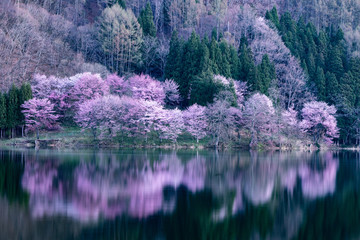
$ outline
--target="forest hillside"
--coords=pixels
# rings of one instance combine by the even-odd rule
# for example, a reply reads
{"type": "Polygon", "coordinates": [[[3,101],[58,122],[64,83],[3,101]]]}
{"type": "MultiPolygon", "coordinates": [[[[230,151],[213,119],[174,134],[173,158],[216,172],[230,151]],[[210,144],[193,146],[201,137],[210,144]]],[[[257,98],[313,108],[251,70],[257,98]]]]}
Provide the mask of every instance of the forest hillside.
{"type": "Polygon", "coordinates": [[[184,131],[193,135],[198,140],[210,134],[216,145],[246,134],[250,139],[250,145],[255,146],[261,143],[268,145],[281,145],[298,136],[318,144],[322,141],[349,145],[360,144],[360,2],[355,0],[300,0],[296,1],[278,0],[41,0],[1,0],[0,5],[0,119],[1,136],[10,129],[9,138],[24,132],[25,125],[30,130],[57,128],[58,123],[66,126],[76,124],[97,134],[115,136],[126,131],[131,136],[156,132],[163,138],[175,141],[183,131],[175,126],[183,126],[184,131]],[[117,120],[100,117],[96,123],[81,124],[94,117],[87,114],[108,102],[116,103],[111,111],[102,109],[106,116],[123,111],[127,113],[134,108],[143,109],[127,119],[117,116],[117,120]],[[32,110],[42,108],[49,119],[42,120],[31,117],[32,110]],[[149,118],[149,109],[158,114],[166,122],[149,118]],[[203,117],[207,120],[200,126],[185,126],[192,119],[198,124],[203,117]],[[185,121],[172,125],[180,115],[185,121]],[[132,125],[127,124],[135,119],[140,120],[132,125]],[[203,112],[204,116],[198,116],[195,112],[203,112]],[[144,85],[149,87],[140,91],[144,85]]]}

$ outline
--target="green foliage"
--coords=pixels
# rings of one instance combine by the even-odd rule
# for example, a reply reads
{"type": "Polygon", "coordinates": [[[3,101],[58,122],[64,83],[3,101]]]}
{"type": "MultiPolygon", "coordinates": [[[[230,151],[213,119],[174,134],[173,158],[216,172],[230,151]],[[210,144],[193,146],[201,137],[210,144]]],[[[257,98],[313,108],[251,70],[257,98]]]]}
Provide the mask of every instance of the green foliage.
{"type": "Polygon", "coordinates": [[[216,31],[213,31],[211,42],[205,37],[200,42],[200,38],[194,31],[186,42],[181,41],[175,31],[173,34],[170,43],[170,47],[165,70],[165,78],[170,79],[174,79],[179,85],[179,91],[183,100],[182,104],[184,108],[190,104],[197,103],[201,105],[206,105],[206,103],[212,102],[214,96],[222,90],[222,84],[215,83],[212,79],[212,75],[219,75],[237,80],[241,80],[248,83],[252,90],[261,92],[267,94],[271,81],[276,78],[276,74],[274,65],[270,60],[268,55],[264,55],[261,63],[257,66],[255,65],[253,55],[245,37],[242,37],[238,53],[235,47],[229,44],[224,40],[216,41],[216,31]]]}
{"type": "Polygon", "coordinates": [[[18,91],[14,84],[12,86],[7,96],[7,127],[11,128],[15,128],[15,127],[17,124],[17,118],[18,114],[17,113],[19,109],[18,102],[18,91]]]}
{"type": "Polygon", "coordinates": [[[191,85],[190,100],[190,105],[194,104],[196,103],[200,105],[205,106],[209,103],[212,103],[215,95],[221,90],[222,86],[222,85],[214,81],[212,72],[209,70],[205,72],[204,72],[197,76],[195,76],[191,85]]]}
{"type": "Polygon", "coordinates": [[[319,99],[323,101],[326,100],[326,81],[323,69],[321,67],[317,67],[317,68],[314,80],[317,87],[318,93],[318,95],[319,99]]]}
{"type": "Polygon", "coordinates": [[[141,25],[143,32],[144,35],[147,36],[156,37],[156,28],[153,19],[153,14],[150,3],[148,2],[146,5],[145,9],[142,10],[138,19],[140,25],[141,25]]]}
{"type": "Polygon", "coordinates": [[[232,72],[237,73],[238,61],[236,52],[227,43],[223,41],[219,43],[213,37],[210,43],[206,37],[200,41],[200,37],[194,31],[186,42],[181,41],[175,31],[171,37],[169,53],[167,59],[167,64],[165,70],[165,78],[169,79],[173,79],[178,83],[180,94],[183,100],[182,105],[185,107],[190,104],[197,103],[202,105],[206,105],[206,103],[211,102],[214,95],[218,90],[214,89],[218,86],[213,82],[212,77],[215,74],[219,74],[228,77],[232,77],[232,72]],[[208,91],[205,90],[208,86],[208,91]]]}
{"type": "Polygon", "coordinates": [[[355,105],[356,97],[355,88],[354,90],[355,83],[353,77],[351,73],[345,73],[343,77],[340,79],[339,86],[339,90],[338,88],[339,93],[343,98],[348,106],[353,106],[355,105]]]}
{"type": "Polygon", "coordinates": [[[276,73],[274,64],[270,62],[270,60],[267,54],[265,54],[262,59],[261,65],[260,63],[257,67],[258,80],[257,78],[258,84],[258,88],[257,90],[264,94],[268,95],[268,90],[272,81],[276,78],[276,73]]]}
{"type": "Polygon", "coordinates": [[[331,72],[335,74],[338,80],[341,78],[344,72],[344,70],[341,53],[339,48],[335,47],[332,47],[329,52],[327,59],[326,64],[327,71],[331,72]]]}
{"type": "Polygon", "coordinates": [[[350,59],[348,58],[345,44],[343,31],[339,28],[337,29],[332,26],[322,31],[318,32],[312,23],[305,24],[304,20],[300,18],[297,23],[292,18],[290,14],[286,13],[282,15],[278,25],[275,14],[275,9],[271,12],[267,12],[266,18],[272,22],[277,26],[284,42],[294,56],[298,57],[305,72],[308,73],[310,83],[314,83],[317,89],[317,96],[319,100],[323,100],[336,105],[340,113],[338,119],[339,125],[342,129],[340,138],[343,142],[354,141],[356,137],[355,134],[351,135],[348,125],[351,125],[351,116],[354,108],[360,106],[360,98],[358,93],[360,90],[360,59],[356,58],[350,59]]]}
{"type": "Polygon", "coordinates": [[[109,6],[107,7],[111,7],[116,4],[117,4],[123,8],[124,9],[126,9],[126,5],[125,0],[109,0],[107,5],[109,6]]]}
{"type": "MultiPolygon", "coordinates": [[[[0,94],[0,129],[2,130],[6,129],[10,130],[15,130],[15,128],[20,126],[24,124],[24,117],[21,106],[24,102],[32,98],[32,90],[30,84],[26,83],[19,88],[14,85],[13,84],[8,93],[0,94]]],[[[12,131],[11,137],[16,132],[12,131]]],[[[4,137],[4,135],[1,136],[4,137]]]]}
{"type": "Polygon", "coordinates": [[[120,75],[134,71],[138,66],[141,59],[141,48],[143,40],[141,27],[131,9],[123,9],[117,3],[111,7],[105,8],[98,20],[99,31],[97,36],[104,56],[106,65],[112,72],[116,72],[120,75]]]}
{"type": "Polygon", "coordinates": [[[7,127],[7,115],[6,100],[5,95],[0,93],[0,128],[2,129],[7,127]]]}
{"type": "Polygon", "coordinates": [[[327,102],[332,103],[333,103],[333,99],[334,99],[338,91],[338,85],[339,87],[338,81],[336,78],[335,74],[331,73],[332,72],[327,72],[325,76],[326,86],[326,98],[327,102]]]}
{"type": "Polygon", "coordinates": [[[275,5],[272,9],[272,10],[266,12],[265,18],[271,21],[275,26],[275,27],[279,28],[280,24],[280,23],[277,10],[276,6],[275,5]]]}

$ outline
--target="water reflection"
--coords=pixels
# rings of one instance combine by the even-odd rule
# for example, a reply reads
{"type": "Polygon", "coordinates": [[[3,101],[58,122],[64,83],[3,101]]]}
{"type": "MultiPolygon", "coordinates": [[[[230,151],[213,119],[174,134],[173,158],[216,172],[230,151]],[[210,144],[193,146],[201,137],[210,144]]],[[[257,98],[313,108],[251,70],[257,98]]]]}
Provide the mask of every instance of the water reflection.
{"type": "MultiPolygon", "coordinates": [[[[314,163],[306,160],[312,154],[303,153],[301,161],[283,162],[278,153],[272,154],[271,160],[252,155],[246,156],[224,153],[219,155],[215,153],[206,156],[196,153],[190,159],[182,161],[176,152],[156,154],[157,161],[152,160],[154,154],[135,156],[126,154],[119,159],[117,154],[99,154],[92,157],[93,160],[82,160],[71,169],[66,168],[69,163],[60,161],[56,159],[50,159],[42,161],[37,159],[26,161],[22,182],[23,188],[30,193],[30,205],[34,217],[57,214],[69,216],[82,221],[96,221],[99,217],[112,218],[124,214],[137,218],[148,217],[158,212],[170,213],[174,210],[175,202],[174,196],[164,199],[163,191],[166,187],[176,189],[182,185],[193,193],[206,189],[210,190],[220,198],[225,198],[226,194],[232,192],[235,196],[234,200],[230,198],[223,200],[233,201],[230,213],[234,214],[244,209],[244,200],[255,206],[262,205],[270,202],[276,188],[280,190],[284,188],[293,193],[297,181],[300,180],[303,197],[314,198],[325,196],[334,192],[335,188],[338,162],[330,152],[323,155],[317,155],[320,159],[314,163]]],[[[220,216],[226,216],[225,205],[220,216]]]]}
{"type": "MultiPolygon", "coordinates": [[[[231,239],[276,238],[283,239],[308,237],[311,233],[309,224],[314,213],[314,203],[324,203],[330,199],[335,199],[348,183],[352,183],[350,190],[358,189],[356,181],[349,172],[358,172],[359,168],[349,167],[340,161],[341,154],[332,152],[317,153],[303,152],[264,153],[252,152],[219,152],[131,151],[13,151],[2,151],[2,161],[0,165],[0,192],[3,198],[0,202],[0,209],[14,212],[7,217],[18,212],[29,217],[22,217],[27,224],[44,223],[44,219],[63,220],[74,223],[70,231],[74,231],[75,225],[77,234],[70,235],[75,239],[79,238],[90,239],[89,235],[101,236],[106,235],[103,239],[156,239],[160,238],[169,239],[189,239],[194,238],[231,239]],[[15,193],[18,198],[28,199],[11,203],[15,193]],[[109,231],[116,235],[108,235],[109,231]]],[[[0,216],[0,224],[5,226],[4,216],[0,216]]],[[[29,239],[24,235],[21,239],[29,239]]]]}

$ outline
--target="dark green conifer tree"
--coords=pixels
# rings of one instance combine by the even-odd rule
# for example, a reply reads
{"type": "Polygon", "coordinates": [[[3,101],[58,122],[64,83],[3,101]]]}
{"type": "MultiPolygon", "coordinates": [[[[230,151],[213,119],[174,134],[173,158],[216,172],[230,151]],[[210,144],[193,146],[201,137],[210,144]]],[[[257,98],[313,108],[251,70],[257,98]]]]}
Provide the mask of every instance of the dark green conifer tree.
{"type": "Polygon", "coordinates": [[[140,13],[140,15],[138,21],[142,28],[144,36],[147,36],[156,37],[156,29],[153,18],[153,14],[151,6],[149,2],[146,5],[145,9],[143,9],[140,13]]]}
{"type": "Polygon", "coordinates": [[[240,69],[240,65],[239,58],[237,52],[237,50],[231,44],[230,46],[230,55],[229,62],[230,66],[231,76],[233,79],[238,80],[240,79],[240,72],[239,74],[240,69]]]}
{"type": "Polygon", "coordinates": [[[239,74],[241,82],[242,81],[247,81],[248,75],[250,68],[254,68],[255,67],[254,65],[253,58],[251,50],[247,45],[247,41],[245,37],[241,38],[239,49],[239,57],[240,69],[239,74]]]}
{"type": "Polygon", "coordinates": [[[220,84],[215,82],[213,78],[213,73],[209,70],[204,72],[197,76],[195,76],[192,82],[191,86],[190,99],[190,103],[191,105],[196,103],[200,105],[205,106],[209,103],[212,103],[215,95],[221,90],[223,86],[220,84]]]}
{"type": "Polygon", "coordinates": [[[183,101],[182,105],[187,107],[188,103],[188,98],[191,82],[194,77],[200,72],[198,68],[200,63],[201,57],[200,55],[201,51],[201,43],[198,35],[194,32],[192,32],[191,36],[185,44],[184,47],[182,65],[181,74],[177,82],[179,85],[179,91],[183,101]]]}
{"type": "Polygon", "coordinates": [[[333,72],[339,81],[344,72],[343,61],[342,63],[341,53],[340,49],[337,47],[332,47],[329,52],[327,59],[327,71],[333,72]]]}
{"type": "Polygon", "coordinates": [[[360,58],[352,58],[350,62],[350,70],[354,80],[355,86],[355,91],[357,96],[356,103],[356,107],[360,107],[360,71],[360,58]]]}
{"type": "Polygon", "coordinates": [[[7,97],[7,121],[8,127],[11,132],[11,137],[14,137],[15,133],[15,128],[17,124],[18,115],[18,111],[19,107],[18,106],[18,92],[14,84],[12,86],[9,91],[7,97]]]}
{"type": "Polygon", "coordinates": [[[274,6],[271,10],[266,12],[265,18],[269,20],[274,24],[276,28],[279,28],[280,24],[279,18],[276,6],[274,6]]]}
{"type": "Polygon", "coordinates": [[[7,117],[6,100],[5,95],[0,93],[0,138],[3,138],[4,136],[4,131],[7,126],[7,117]]]}
{"type": "Polygon", "coordinates": [[[327,102],[332,103],[333,105],[335,97],[339,90],[339,84],[337,79],[335,75],[336,74],[330,73],[332,72],[327,72],[325,76],[326,82],[326,98],[327,102]]]}
{"type": "Polygon", "coordinates": [[[352,73],[345,73],[339,82],[339,88],[338,90],[340,95],[346,100],[346,104],[350,107],[351,107],[355,106],[356,98],[355,88],[354,90],[355,83],[353,77],[351,74],[352,73]]]}
{"type": "Polygon", "coordinates": [[[171,38],[170,43],[169,54],[167,55],[167,59],[165,69],[165,78],[168,79],[177,79],[181,76],[179,75],[182,57],[182,52],[183,44],[181,40],[179,39],[178,34],[176,31],[174,31],[171,38]]]}
{"type": "Polygon", "coordinates": [[[315,83],[318,91],[318,96],[320,100],[325,101],[326,99],[326,81],[323,69],[321,67],[317,67],[317,68],[314,80],[315,83]]]}
{"type": "Polygon", "coordinates": [[[261,65],[260,63],[258,66],[258,71],[257,69],[258,74],[259,88],[258,90],[262,93],[268,95],[268,90],[272,81],[276,78],[275,66],[274,65],[270,60],[267,54],[265,54],[262,59],[261,65]]]}
{"type": "Polygon", "coordinates": [[[225,41],[221,41],[219,45],[219,50],[221,55],[222,53],[222,61],[217,63],[219,69],[220,75],[224,76],[228,78],[231,78],[231,69],[229,61],[230,57],[230,50],[228,45],[225,41]]]}
{"type": "Polygon", "coordinates": [[[217,65],[221,63],[222,63],[222,56],[217,42],[215,37],[212,37],[209,47],[211,69],[214,74],[220,74],[220,67],[222,67],[217,65]]]}

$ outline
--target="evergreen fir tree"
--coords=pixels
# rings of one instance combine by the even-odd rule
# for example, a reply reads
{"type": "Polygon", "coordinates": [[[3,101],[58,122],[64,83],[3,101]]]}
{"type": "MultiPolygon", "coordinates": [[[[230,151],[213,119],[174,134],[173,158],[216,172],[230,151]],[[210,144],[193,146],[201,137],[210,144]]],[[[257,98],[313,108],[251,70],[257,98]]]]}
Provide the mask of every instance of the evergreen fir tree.
{"type": "Polygon", "coordinates": [[[211,69],[214,74],[220,74],[220,69],[218,68],[222,67],[217,65],[222,63],[222,58],[221,53],[216,40],[213,36],[209,47],[211,69]]]}
{"type": "Polygon", "coordinates": [[[169,12],[169,8],[171,4],[171,0],[164,0],[163,5],[162,11],[163,13],[163,27],[165,34],[170,34],[171,32],[171,20],[169,12]]]}
{"type": "Polygon", "coordinates": [[[215,82],[213,78],[213,73],[209,70],[207,71],[202,73],[194,78],[191,85],[190,100],[190,105],[194,104],[196,103],[200,105],[205,106],[209,103],[212,103],[215,95],[219,92],[222,88],[221,84],[215,82]]]}
{"type": "Polygon", "coordinates": [[[6,100],[5,95],[0,93],[0,138],[3,138],[4,136],[4,130],[7,126],[7,117],[6,100]]]}
{"type": "Polygon", "coordinates": [[[325,101],[326,99],[326,81],[323,69],[321,67],[317,67],[317,68],[314,80],[318,91],[318,96],[320,100],[325,101]]]}
{"type": "Polygon", "coordinates": [[[241,82],[242,81],[247,81],[249,71],[251,67],[253,70],[253,72],[255,72],[253,68],[255,68],[255,67],[251,50],[247,45],[247,41],[246,38],[243,37],[240,42],[239,53],[239,57],[240,69],[239,74],[241,82]]]}
{"type": "Polygon", "coordinates": [[[230,56],[229,60],[231,75],[232,78],[238,80],[240,79],[240,72],[239,74],[240,68],[240,64],[238,55],[236,49],[231,44],[230,46],[230,56]]]}
{"type": "Polygon", "coordinates": [[[341,79],[340,80],[339,84],[339,88],[338,90],[341,96],[346,100],[346,104],[350,107],[352,107],[355,105],[356,97],[355,88],[354,90],[355,83],[352,75],[350,74],[352,73],[345,73],[341,79]]]}
{"type": "Polygon", "coordinates": [[[337,93],[338,93],[339,87],[338,81],[335,75],[336,74],[330,73],[332,72],[327,72],[325,76],[326,82],[326,98],[327,102],[334,104],[334,99],[337,93]]]}
{"type": "Polygon", "coordinates": [[[355,87],[355,91],[357,96],[356,103],[356,107],[360,107],[360,71],[360,58],[352,58],[350,62],[350,70],[354,80],[355,87]]]}
{"type": "Polygon", "coordinates": [[[247,80],[248,85],[250,90],[253,91],[260,91],[262,88],[261,81],[259,81],[258,70],[257,72],[257,67],[252,63],[249,67],[246,80],[247,80]]]}
{"type": "Polygon", "coordinates": [[[178,34],[175,30],[172,35],[170,43],[169,54],[167,55],[167,59],[165,69],[165,78],[168,79],[172,79],[176,80],[180,77],[179,72],[180,71],[179,67],[181,63],[180,62],[182,59],[182,48],[183,48],[181,40],[178,38],[178,34]]]}
{"type": "Polygon", "coordinates": [[[261,65],[260,63],[258,66],[258,74],[259,88],[258,90],[262,93],[268,95],[268,90],[273,79],[274,80],[276,78],[275,65],[271,63],[269,58],[267,54],[265,54],[262,59],[261,65]]]}
{"type": "Polygon", "coordinates": [[[199,36],[193,31],[189,39],[184,46],[181,75],[177,82],[179,85],[179,91],[181,96],[183,100],[183,106],[188,106],[188,96],[192,79],[198,74],[199,69],[198,69],[200,62],[201,57],[199,56],[201,51],[200,42],[199,36]]]}
{"type": "Polygon", "coordinates": [[[229,62],[230,56],[230,52],[228,44],[224,41],[221,41],[219,47],[219,53],[222,54],[222,58],[220,59],[219,57],[219,60],[223,60],[221,62],[217,62],[218,67],[221,75],[227,77],[227,78],[231,78],[231,68],[229,62]]]}
{"type": "Polygon", "coordinates": [[[279,18],[276,6],[274,6],[271,10],[266,12],[265,18],[269,20],[274,24],[276,28],[279,28],[280,25],[279,18]]]}
{"type": "Polygon", "coordinates": [[[16,124],[17,124],[18,113],[17,112],[19,108],[18,107],[18,98],[17,94],[18,92],[14,84],[12,86],[9,91],[7,98],[7,121],[8,127],[11,131],[11,137],[14,137],[16,124]]]}
{"type": "Polygon", "coordinates": [[[327,71],[333,72],[339,81],[344,72],[343,62],[342,61],[340,49],[338,47],[334,47],[330,49],[327,59],[327,71]]]}
{"type": "Polygon", "coordinates": [[[140,25],[141,25],[143,32],[144,35],[147,36],[156,37],[156,28],[153,19],[153,14],[150,3],[148,2],[146,5],[145,10],[144,8],[141,12],[138,20],[140,25]]]}
{"type": "Polygon", "coordinates": [[[199,51],[200,60],[199,61],[199,72],[201,73],[209,70],[210,66],[210,55],[209,50],[207,44],[207,40],[205,37],[201,42],[200,48],[199,51]]]}

